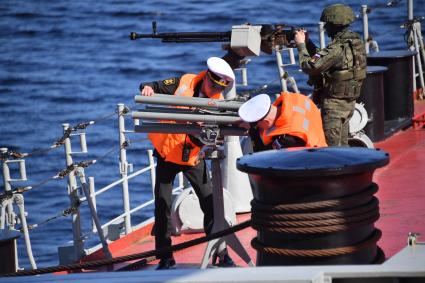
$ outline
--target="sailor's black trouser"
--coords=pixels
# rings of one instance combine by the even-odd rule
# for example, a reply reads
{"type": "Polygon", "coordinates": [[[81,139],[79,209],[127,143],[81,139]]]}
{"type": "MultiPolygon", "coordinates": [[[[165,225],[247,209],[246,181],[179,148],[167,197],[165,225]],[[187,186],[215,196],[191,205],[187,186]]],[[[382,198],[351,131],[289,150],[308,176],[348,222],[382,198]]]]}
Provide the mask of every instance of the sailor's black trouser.
{"type": "MultiPolygon", "coordinates": [[[[164,248],[171,246],[171,209],[173,181],[178,173],[182,172],[189,181],[198,197],[200,202],[200,206],[204,214],[204,228],[207,234],[211,232],[213,221],[213,204],[212,185],[207,166],[205,160],[201,160],[196,166],[188,166],[167,162],[157,154],[156,180],[155,187],[155,245],[156,249],[164,248]]],[[[172,253],[170,252],[159,257],[164,258],[171,257],[172,253]]]]}

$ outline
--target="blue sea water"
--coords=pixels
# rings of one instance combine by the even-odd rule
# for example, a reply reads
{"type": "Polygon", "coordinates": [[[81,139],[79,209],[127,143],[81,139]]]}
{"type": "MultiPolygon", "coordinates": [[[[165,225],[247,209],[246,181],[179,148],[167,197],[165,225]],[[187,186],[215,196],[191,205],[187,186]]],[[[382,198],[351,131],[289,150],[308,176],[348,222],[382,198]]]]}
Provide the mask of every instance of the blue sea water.
{"type": "MultiPolygon", "coordinates": [[[[115,113],[117,103],[123,103],[136,110],[133,99],[138,92],[139,82],[156,80],[202,70],[208,57],[225,55],[220,43],[186,44],[166,44],[154,39],[130,41],[128,37],[130,32],[151,33],[151,21],[156,20],[159,32],[198,31],[229,31],[232,25],[246,23],[283,23],[306,28],[314,42],[318,43],[317,24],[322,8],[336,1],[291,1],[208,1],[204,0],[178,1],[148,1],[122,0],[85,1],[45,0],[20,1],[2,0],[0,7],[0,145],[16,151],[29,153],[49,148],[63,133],[62,123],[69,123],[73,126],[81,122],[96,120],[96,124],[86,129],[89,154],[74,158],[78,161],[102,157],[100,161],[86,170],[87,175],[95,177],[97,189],[119,178],[118,151],[104,155],[118,146],[117,118],[102,119],[115,113]]],[[[385,8],[387,1],[377,0],[358,1],[350,0],[343,2],[350,5],[359,15],[362,3],[370,6],[373,12],[369,15],[370,33],[379,44],[381,50],[407,49],[403,37],[405,31],[399,27],[407,18],[407,0],[392,8],[385,8]]],[[[50,181],[25,193],[25,203],[29,224],[37,224],[69,207],[66,179],[50,181]]],[[[57,247],[72,240],[70,217],[62,217],[31,230],[31,239],[35,258],[39,267],[57,265],[57,247]]],[[[18,185],[32,185],[37,184],[55,175],[65,167],[64,151],[62,147],[43,154],[34,154],[26,159],[28,181],[18,185]]],[[[255,88],[266,83],[272,85],[265,92],[273,92],[278,88],[275,56],[263,55],[252,59],[249,65],[248,76],[250,87],[255,88]]],[[[122,205],[120,187],[98,199],[98,209],[102,224],[120,214],[122,205]]],[[[131,134],[128,139],[136,141],[128,148],[128,160],[138,170],[147,164],[145,150],[150,147],[143,134],[131,134]]],[[[130,183],[131,203],[132,207],[150,198],[152,194],[147,176],[130,183]]],[[[305,82],[306,78],[295,65],[287,69],[305,93],[311,91],[305,82]]],[[[26,268],[30,267],[22,241],[19,240],[20,265],[26,268]]],[[[415,15],[425,15],[425,0],[414,0],[415,15]]],[[[83,205],[82,214],[86,217],[83,222],[84,232],[90,228],[87,205],[83,205]]],[[[152,215],[152,207],[134,217],[134,223],[152,215]]],[[[354,30],[361,32],[362,23],[360,17],[354,24],[354,30]]],[[[131,130],[130,119],[126,123],[131,130]]]]}

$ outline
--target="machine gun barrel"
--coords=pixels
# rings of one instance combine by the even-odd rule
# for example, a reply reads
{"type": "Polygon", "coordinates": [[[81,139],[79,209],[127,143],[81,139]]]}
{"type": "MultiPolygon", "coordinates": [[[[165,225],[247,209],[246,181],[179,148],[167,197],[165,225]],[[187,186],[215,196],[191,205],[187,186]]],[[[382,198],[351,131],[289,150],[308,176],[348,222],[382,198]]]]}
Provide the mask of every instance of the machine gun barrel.
{"type": "Polygon", "coordinates": [[[227,32],[187,32],[165,33],[139,34],[135,32],[130,32],[130,39],[133,40],[144,38],[160,38],[162,42],[177,42],[175,43],[184,42],[229,42],[231,38],[231,32],[229,31],[227,32]]]}
{"type": "Polygon", "coordinates": [[[135,95],[135,102],[138,103],[152,104],[165,105],[179,106],[196,107],[217,110],[221,110],[238,111],[239,107],[243,104],[243,102],[233,101],[219,100],[207,98],[199,98],[179,96],[162,94],[156,94],[152,96],[147,96],[135,95]]]}
{"type": "MultiPolygon", "coordinates": [[[[136,133],[175,133],[173,134],[184,133],[194,135],[200,135],[204,129],[201,125],[195,124],[182,124],[160,123],[151,123],[145,122],[141,125],[136,125],[134,129],[136,133]]],[[[234,126],[218,126],[218,127],[222,136],[244,136],[248,135],[248,130],[240,127],[234,126]]]]}

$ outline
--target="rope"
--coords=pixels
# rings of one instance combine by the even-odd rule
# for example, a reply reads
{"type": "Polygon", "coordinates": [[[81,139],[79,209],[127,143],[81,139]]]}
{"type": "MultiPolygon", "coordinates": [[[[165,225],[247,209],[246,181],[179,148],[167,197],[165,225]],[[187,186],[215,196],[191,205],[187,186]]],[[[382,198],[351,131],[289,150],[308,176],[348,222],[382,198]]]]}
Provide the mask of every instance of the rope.
{"type": "Polygon", "coordinates": [[[50,273],[54,272],[67,271],[79,269],[86,269],[135,260],[145,258],[156,257],[156,258],[165,253],[178,251],[189,247],[207,242],[217,238],[220,238],[251,226],[251,221],[249,220],[232,227],[218,232],[182,243],[171,246],[172,247],[156,250],[152,250],[145,252],[124,256],[108,259],[97,260],[88,262],[78,263],[67,265],[54,266],[25,271],[20,271],[2,275],[4,277],[24,276],[50,273]]]}
{"type": "Polygon", "coordinates": [[[154,256],[146,258],[143,259],[128,265],[116,270],[117,271],[133,271],[138,270],[147,265],[148,263],[153,261],[156,260],[156,257],[154,256]]]}
{"type": "Polygon", "coordinates": [[[260,242],[256,237],[251,242],[252,247],[258,251],[266,253],[284,256],[301,257],[326,257],[344,255],[354,253],[366,248],[375,246],[377,241],[381,238],[382,234],[380,230],[375,229],[374,233],[367,240],[360,243],[356,245],[336,248],[326,249],[304,249],[306,250],[275,248],[277,247],[266,246],[260,242]]]}

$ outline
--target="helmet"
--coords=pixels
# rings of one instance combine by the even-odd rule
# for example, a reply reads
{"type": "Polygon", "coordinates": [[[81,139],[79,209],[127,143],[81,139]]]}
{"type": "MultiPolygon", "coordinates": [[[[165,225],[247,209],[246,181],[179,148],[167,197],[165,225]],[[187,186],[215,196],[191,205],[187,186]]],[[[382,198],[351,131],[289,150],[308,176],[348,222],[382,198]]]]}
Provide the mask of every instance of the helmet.
{"type": "Polygon", "coordinates": [[[323,11],[321,16],[320,21],[327,23],[329,23],[335,25],[348,25],[350,24],[355,20],[355,16],[353,11],[350,7],[343,4],[335,4],[333,5],[327,6],[323,11]]]}

